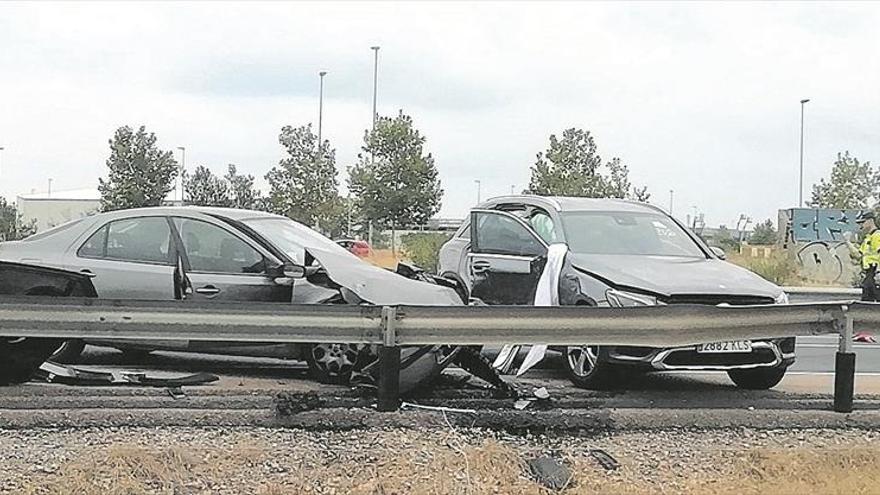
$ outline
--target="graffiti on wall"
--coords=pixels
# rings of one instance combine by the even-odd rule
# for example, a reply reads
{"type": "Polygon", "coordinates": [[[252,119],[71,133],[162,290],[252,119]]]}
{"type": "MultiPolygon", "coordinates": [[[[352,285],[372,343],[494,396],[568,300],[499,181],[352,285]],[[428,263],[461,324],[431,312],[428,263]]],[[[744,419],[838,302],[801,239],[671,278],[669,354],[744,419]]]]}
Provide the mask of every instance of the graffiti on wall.
{"type": "Polygon", "coordinates": [[[855,237],[859,229],[855,221],[859,210],[819,209],[796,208],[779,211],[779,224],[783,249],[792,251],[800,267],[802,277],[810,281],[849,284],[857,274],[859,268],[851,259],[843,236],[845,232],[851,232],[855,237]]]}

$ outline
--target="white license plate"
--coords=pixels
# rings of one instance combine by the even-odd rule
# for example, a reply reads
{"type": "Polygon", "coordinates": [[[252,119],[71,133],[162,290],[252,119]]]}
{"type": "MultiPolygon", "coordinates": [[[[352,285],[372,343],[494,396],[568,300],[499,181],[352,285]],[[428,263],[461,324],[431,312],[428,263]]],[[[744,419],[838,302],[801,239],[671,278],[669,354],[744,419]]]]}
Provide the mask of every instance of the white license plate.
{"type": "Polygon", "coordinates": [[[734,341],[720,342],[701,344],[696,347],[696,351],[699,353],[750,353],[752,350],[752,343],[748,340],[741,340],[739,341],[734,341]]]}

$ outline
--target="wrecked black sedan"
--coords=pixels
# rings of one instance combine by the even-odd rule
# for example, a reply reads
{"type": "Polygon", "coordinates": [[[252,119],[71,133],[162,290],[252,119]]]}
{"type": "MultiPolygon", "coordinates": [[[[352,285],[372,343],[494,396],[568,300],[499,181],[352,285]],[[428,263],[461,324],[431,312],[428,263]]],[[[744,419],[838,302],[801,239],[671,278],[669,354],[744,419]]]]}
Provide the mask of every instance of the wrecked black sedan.
{"type": "MultiPolygon", "coordinates": [[[[255,211],[197,207],[159,207],[116,211],[79,219],[20,241],[0,243],[0,259],[67,270],[88,279],[100,298],[196,301],[252,301],[308,304],[435,305],[460,305],[464,304],[450,281],[436,280],[414,269],[399,269],[404,275],[370,265],[326,237],[286,217],[255,211]]],[[[367,375],[377,360],[376,348],[352,344],[284,345],[265,343],[87,340],[66,342],[54,359],[74,362],[86,343],[114,347],[128,353],[147,353],[155,349],[270,357],[305,360],[316,377],[327,382],[347,382],[353,373],[367,375]]],[[[427,349],[404,349],[404,357],[418,351],[417,358],[405,360],[410,366],[401,374],[401,390],[407,390],[444,369],[460,349],[438,346],[427,349]]]]}
{"type": "MultiPolygon", "coordinates": [[[[465,286],[472,302],[494,305],[535,305],[537,286],[552,251],[562,252],[558,275],[558,300],[553,304],[622,307],[672,304],[751,305],[787,303],[787,297],[781,288],[747,270],[724,261],[723,251],[711,248],[665,212],[654,206],[622,200],[531,196],[497,197],[473,209],[468,220],[441,249],[438,273],[465,286]]],[[[572,346],[561,349],[568,374],[575,385],[587,388],[606,388],[616,383],[617,372],[624,369],[661,370],[724,370],[739,387],[761,389],[776,386],[794,360],[795,338],[710,343],[679,348],[572,346]]]]}

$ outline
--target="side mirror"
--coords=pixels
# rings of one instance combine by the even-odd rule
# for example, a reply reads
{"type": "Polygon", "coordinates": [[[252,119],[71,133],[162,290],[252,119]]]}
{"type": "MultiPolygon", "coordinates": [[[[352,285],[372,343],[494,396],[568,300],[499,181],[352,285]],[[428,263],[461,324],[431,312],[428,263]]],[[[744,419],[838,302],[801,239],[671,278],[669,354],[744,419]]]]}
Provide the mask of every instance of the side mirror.
{"type": "Polygon", "coordinates": [[[303,266],[291,263],[287,263],[270,270],[270,274],[274,279],[275,283],[281,285],[292,285],[295,279],[302,279],[306,277],[306,270],[303,266]]]}
{"type": "Polygon", "coordinates": [[[726,260],[726,253],[721,248],[714,246],[709,248],[715,256],[722,260],[726,260]]]}

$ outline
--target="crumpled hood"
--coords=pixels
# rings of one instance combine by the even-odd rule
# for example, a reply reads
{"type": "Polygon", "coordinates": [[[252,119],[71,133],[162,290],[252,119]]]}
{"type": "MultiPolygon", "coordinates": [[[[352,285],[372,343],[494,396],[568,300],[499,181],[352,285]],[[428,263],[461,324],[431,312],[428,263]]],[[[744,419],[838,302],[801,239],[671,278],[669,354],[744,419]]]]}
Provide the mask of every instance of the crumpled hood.
{"type": "Polygon", "coordinates": [[[337,284],[348,289],[365,301],[377,305],[463,305],[461,299],[453,289],[425,282],[410,279],[366,262],[346,252],[338,253],[310,246],[307,251],[323,266],[331,280],[337,284]]]}
{"type": "Polygon", "coordinates": [[[776,298],[782,291],[779,287],[744,268],[722,260],[665,256],[599,255],[570,253],[572,257],[572,264],[579,269],[607,280],[616,287],[639,289],[663,296],[682,295],[686,294],[759,296],[776,298]]]}

